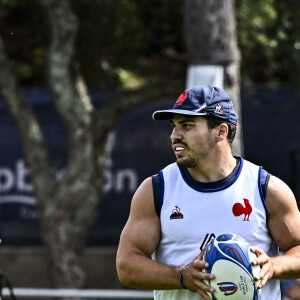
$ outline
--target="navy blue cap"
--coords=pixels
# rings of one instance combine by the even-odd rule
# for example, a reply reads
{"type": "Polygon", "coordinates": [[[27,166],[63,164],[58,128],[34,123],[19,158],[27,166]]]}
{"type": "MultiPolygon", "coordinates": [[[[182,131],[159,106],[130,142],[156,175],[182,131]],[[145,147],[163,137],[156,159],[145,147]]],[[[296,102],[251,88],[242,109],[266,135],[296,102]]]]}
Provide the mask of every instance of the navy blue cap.
{"type": "Polygon", "coordinates": [[[217,87],[205,85],[206,86],[198,86],[185,90],[179,97],[174,105],[172,109],[163,110],[155,111],[151,117],[155,120],[168,120],[172,118],[174,114],[180,114],[196,116],[207,115],[213,116],[222,119],[227,122],[237,125],[238,116],[235,112],[232,101],[228,94],[223,90],[217,87]]]}

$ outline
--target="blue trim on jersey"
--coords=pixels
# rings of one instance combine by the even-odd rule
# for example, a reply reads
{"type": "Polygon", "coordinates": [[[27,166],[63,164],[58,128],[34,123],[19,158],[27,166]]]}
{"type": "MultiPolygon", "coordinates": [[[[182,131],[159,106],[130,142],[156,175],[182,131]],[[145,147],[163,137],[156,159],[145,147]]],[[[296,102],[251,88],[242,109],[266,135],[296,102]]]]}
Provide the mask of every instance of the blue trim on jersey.
{"type": "Polygon", "coordinates": [[[160,209],[159,212],[161,212],[162,204],[163,206],[164,191],[164,179],[162,170],[159,171],[159,172],[161,179],[161,188],[160,203],[159,201],[160,205],[160,209]]]}
{"type": "MultiPolygon", "coordinates": [[[[209,187],[212,183],[201,183],[202,186],[197,186],[193,183],[192,178],[187,178],[188,174],[182,173],[187,171],[179,167],[181,173],[184,180],[189,186],[198,191],[203,192],[213,192],[220,191],[228,187],[236,181],[242,171],[243,161],[242,157],[235,157],[240,159],[238,164],[235,169],[230,175],[223,179],[214,183],[216,187],[209,187]]],[[[161,170],[157,174],[152,176],[153,189],[154,195],[154,200],[155,208],[159,218],[164,199],[164,180],[163,171],[161,170]]],[[[266,213],[266,220],[268,217],[268,210],[265,201],[265,197],[270,174],[261,167],[259,169],[258,184],[260,196],[266,213]]]]}
{"type": "Polygon", "coordinates": [[[260,165],[259,169],[258,178],[258,183],[259,191],[262,203],[264,207],[266,214],[266,218],[268,221],[268,211],[267,206],[265,200],[264,194],[262,188],[261,175],[262,171],[262,167],[260,165]]]}
{"type": "Polygon", "coordinates": [[[239,169],[235,177],[230,181],[226,184],[219,187],[220,188],[208,189],[200,188],[192,184],[185,175],[182,169],[182,168],[179,167],[180,172],[182,176],[182,177],[186,183],[188,185],[192,188],[197,191],[206,193],[213,192],[221,191],[227,188],[233,184],[238,178],[242,170],[244,161],[241,157],[239,169]]]}

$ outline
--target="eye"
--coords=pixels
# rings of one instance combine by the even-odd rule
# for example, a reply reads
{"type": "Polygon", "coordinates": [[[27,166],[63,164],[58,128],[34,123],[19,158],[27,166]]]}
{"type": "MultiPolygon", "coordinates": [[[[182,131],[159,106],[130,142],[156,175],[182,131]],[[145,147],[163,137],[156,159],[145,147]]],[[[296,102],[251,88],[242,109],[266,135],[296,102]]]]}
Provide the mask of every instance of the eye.
{"type": "Polygon", "coordinates": [[[184,128],[188,128],[193,126],[193,124],[189,123],[183,123],[182,126],[184,128]]]}

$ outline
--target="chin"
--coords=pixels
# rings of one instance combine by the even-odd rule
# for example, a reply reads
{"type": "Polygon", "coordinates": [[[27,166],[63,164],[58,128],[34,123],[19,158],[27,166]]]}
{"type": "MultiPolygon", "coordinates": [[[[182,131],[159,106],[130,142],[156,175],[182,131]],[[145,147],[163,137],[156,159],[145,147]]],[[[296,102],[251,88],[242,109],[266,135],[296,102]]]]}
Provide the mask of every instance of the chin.
{"type": "Polygon", "coordinates": [[[189,158],[178,158],[176,162],[179,167],[192,168],[194,168],[196,164],[195,164],[194,160],[193,160],[189,158]]]}

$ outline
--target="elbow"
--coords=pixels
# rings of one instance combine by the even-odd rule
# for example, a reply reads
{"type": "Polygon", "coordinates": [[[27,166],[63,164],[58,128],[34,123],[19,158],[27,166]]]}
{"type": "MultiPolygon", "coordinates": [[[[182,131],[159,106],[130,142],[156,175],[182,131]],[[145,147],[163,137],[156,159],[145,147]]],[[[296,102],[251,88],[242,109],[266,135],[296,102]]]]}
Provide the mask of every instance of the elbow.
{"type": "Polygon", "coordinates": [[[116,264],[117,274],[119,280],[121,284],[125,286],[131,287],[133,286],[132,281],[130,274],[129,270],[128,272],[128,267],[126,262],[127,261],[120,258],[117,258],[116,264]]]}
{"type": "Polygon", "coordinates": [[[134,287],[134,286],[128,278],[128,275],[127,277],[126,273],[118,271],[118,276],[119,282],[123,285],[127,287],[134,287]]]}
{"type": "Polygon", "coordinates": [[[128,277],[126,273],[123,269],[118,266],[117,267],[117,275],[119,280],[121,284],[125,286],[129,286],[128,278],[126,277],[128,277]]]}

